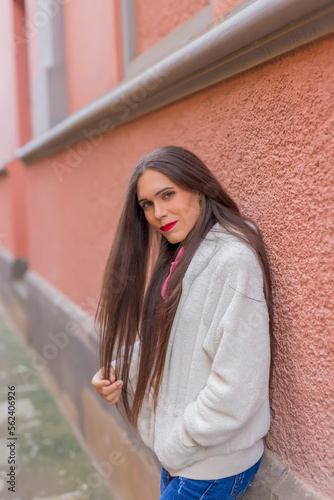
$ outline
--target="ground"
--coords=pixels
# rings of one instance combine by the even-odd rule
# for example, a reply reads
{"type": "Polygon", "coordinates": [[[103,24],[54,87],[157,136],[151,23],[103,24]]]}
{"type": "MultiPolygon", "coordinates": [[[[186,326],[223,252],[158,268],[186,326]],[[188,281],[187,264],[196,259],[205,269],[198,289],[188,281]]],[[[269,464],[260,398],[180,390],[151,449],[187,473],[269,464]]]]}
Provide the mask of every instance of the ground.
{"type": "Polygon", "coordinates": [[[70,426],[60,411],[44,383],[40,373],[33,368],[26,350],[18,334],[0,309],[0,437],[0,500],[112,500],[110,494],[103,483],[103,478],[99,475],[73,433],[70,426]],[[14,491],[7,490],[11,487],[11,479],[14,491]]]}

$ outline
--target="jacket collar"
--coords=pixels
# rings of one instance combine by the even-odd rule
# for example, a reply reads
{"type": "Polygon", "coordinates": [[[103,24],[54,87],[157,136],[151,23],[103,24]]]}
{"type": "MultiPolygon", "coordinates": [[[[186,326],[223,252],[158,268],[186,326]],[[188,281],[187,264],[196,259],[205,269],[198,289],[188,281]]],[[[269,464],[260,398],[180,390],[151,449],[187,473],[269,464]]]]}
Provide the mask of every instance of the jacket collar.
{"type": "Polygon", "coordinates": [[[184,278],[187,282],[191,281],[205,269],[213,256],[218,250],[220,246],[222,239],[229,236],[224,230],[220,224],[216,223],[207,234],[200,244],[190,263],[186,272],[184,278]]]}

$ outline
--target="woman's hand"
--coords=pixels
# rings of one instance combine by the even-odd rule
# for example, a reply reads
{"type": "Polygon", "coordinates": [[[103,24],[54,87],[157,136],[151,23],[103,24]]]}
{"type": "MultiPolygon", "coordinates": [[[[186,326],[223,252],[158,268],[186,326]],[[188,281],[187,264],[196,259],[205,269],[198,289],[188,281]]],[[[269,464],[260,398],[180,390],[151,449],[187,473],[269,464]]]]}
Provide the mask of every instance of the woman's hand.
{"type": "Polygon", "coordinates": [[[119,400],[122,388],[123,382],[121,381],[117,381],[115,377],[115,372],[112,366],[110,366],[109,379],[105,377],[105,373],[102,367],[92,378],[91,382],[94,387],[96,392],[108,402],[108,404],[112,405],[116,404],[119,400]]]}

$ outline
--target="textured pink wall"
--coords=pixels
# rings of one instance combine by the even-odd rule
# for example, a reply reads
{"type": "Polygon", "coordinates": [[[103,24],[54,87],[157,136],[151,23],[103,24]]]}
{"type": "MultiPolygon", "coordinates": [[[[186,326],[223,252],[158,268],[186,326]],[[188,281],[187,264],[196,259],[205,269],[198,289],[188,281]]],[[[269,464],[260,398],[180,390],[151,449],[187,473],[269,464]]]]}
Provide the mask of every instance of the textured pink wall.
{"type": "Polygon", "coordinates": [[[0,80],[0,162],[7,161],[13,156],[15,151],[18,146],[18,128],[16,98],[16,82],[15,53],[13,41],[13,27],[12,4],[12,0],[6,0],[1,3],[0,28],[0,59],[1,63],[0,80]]]}
{"type": "Polygon", "coordinates": [[[222,16],[232,9],[239,5],[243,3],[244,0],[213,0],[213,15],[214,19],[215,19],[222,16]]]}
{"type": "Polygon", "coordinates": [[[8,175],[5,177],[0,176],[0,247],[3,247],[9,251],[13,254],[14,252],[13,228],[12,224],[12,220],[10,216],[11,212],[11,193],[9,181],[9,177],[8,175]]]}
{"type": "Polygon", "coordinates": [[[120,81],[122,72],[121,63],[121,51],[119,9],[119,0],[100,0],[96,3],[89,0],[72,0],[64,4],[65,50],[66,55],[69,109],[70,113],[80,108],[109,90],[120,81]]]}
{"type": "Polygon", "coordinates": [[[37,4],[36,0],[25,0],[26,17],[26,21],[27,25],[26,32],[29,61],[29,71],[30,85],[32,86],[34,81],[36,80],[40,73],[39,52],[39,38],[38,31],[42,18],[39,18],[37,14],[37,4]]]}
{"type": "Polygon", "coordinates": [[[27,171],[25,166],[19,159],[13,159],[13,161],[8,163],[6,167],[8,172],[10,199],[10,205],[7,214],[10,221],[11,219],[12,241],[13,245],[12,252],[18,258],[28,258],[28,245],[27,222],[26,189],[26,183],[27,171]]]}
{"type": "Polygon", "coordinates": [[[101,146],[92,148],[94,152],[89,156],[80,156],[76,148],[28,168],[28,204],[29,208],[28,229],[30,239],[29,254],[32,268],[61,290],[64,294],[85,308],[91,297],[95,297],[99,290],[102,270],[112,239],[123,201],[124,189],[128,179],[125,174],[138,158],[136,148],[129,157],[129,147],[126,152],[124,138],[120,128],[115,134],[105,138],[101,146]],[[73,167],[73,172],[65,174],[61,182],[55,173],[54,166],[60,163],[73,167]],[[42,191],[37,194],[36,189],[42,191]]]}
{"type": "Polygon", "coordinates": [[[150,0],[135,0],[137,39],[137,55],[141,54],[170,33],[174,29],[182,24],[199,12],[203,8],[210,4],[210,0],[179,0],[176,2],[167,2],[164,0],[156,0],[153,2],[150,0]]]}
{"type": "Polygon", "coordinates": [[[289,466],[308,482],[325,493],[334,495],[334,491],[328,479],[332,450],[329,432],[332,421],[330,413],[330,371],[333,349],[333,293],[329,282],[333,271],[330,217],[330,199],[333,190],[332,163],[334,148],[332,132],[334,114],[334,66],[332,60],[334,37],[328,36],[194,95],[114,131],[105,137],[99,146],[89,145],[88,154],[75,148],[28,168],[28,189],[30,256],[31,267],[76,302],[92,314],[104,267],[116,225],[130,173],[140,156],[154,147],[165,144],[183,145],[197,153],[212,169],[239,204],[243,212],[256,220],[263,232],[269,251],[273,274],[275,297],[275,366],[272,393],[273,422],[267,444],[289,466]],[[74,168],[59,181],[54,171],[55,161],[74,168]]]}

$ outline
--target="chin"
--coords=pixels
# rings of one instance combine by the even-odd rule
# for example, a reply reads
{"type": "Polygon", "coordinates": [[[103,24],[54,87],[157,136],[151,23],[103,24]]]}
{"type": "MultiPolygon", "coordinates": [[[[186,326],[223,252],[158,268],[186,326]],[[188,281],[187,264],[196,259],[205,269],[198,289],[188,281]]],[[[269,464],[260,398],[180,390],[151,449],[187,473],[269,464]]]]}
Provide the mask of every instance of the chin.
{"type": "Polygon", "coordinates": [[[171,236],[164,235],[164,237],[170,242],[168,243],[175,244],[179,243],[183,240],[180,236],[174,235],[169,235],[171,236]]]}

